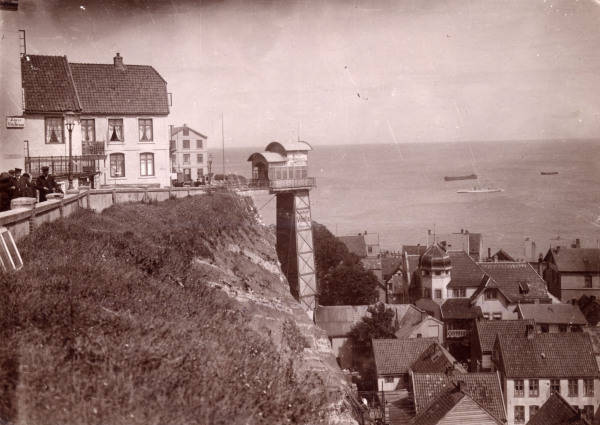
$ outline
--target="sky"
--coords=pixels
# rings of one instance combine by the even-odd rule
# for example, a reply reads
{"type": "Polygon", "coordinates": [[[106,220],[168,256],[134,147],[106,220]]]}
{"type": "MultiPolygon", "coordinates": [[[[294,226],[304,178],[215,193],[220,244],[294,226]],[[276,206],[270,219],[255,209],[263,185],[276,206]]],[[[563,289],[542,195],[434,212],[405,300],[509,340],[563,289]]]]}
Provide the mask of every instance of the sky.
{"type": "Polygon", "coordinates": [[[208,1],[174,0],[20,0],[19,12],[0,11],[0,24],[26,30],[28,54],[66,55],[71,62],[111,63],[116,51],[123,55],[125,64],[152,64],[168,83],[168,91],[174,94],[169,120],[175,125],[185,124],[207,135],[211,146],[221,146],[221,115],[226,146],[262,146],[273,140],[306,140],[316,145],[341,144],[584,138],[600,137],[600,2],[593,0],[351,0],[208,1]]]}

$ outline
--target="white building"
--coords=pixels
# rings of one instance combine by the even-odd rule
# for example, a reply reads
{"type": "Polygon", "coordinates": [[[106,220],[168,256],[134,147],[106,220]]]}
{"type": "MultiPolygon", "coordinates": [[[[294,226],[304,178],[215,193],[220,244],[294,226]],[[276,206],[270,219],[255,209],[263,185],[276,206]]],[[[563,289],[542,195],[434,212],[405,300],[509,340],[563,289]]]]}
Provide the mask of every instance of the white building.
{"type": "Polygon", "coordinates": [[[90,183],[97,187],[104,185],[168,186],[169,182],[169,138],[167,120],[169,109],[166,82],[152,66],[124,64],[122,57],[117,52],[112,64],[69,63],[66,56],[22,55],[21,62],[25,125],[20,136],[23,140],[24,158],[24,169],[34,177],[39,174],[42,166],[50,166],[50,173],[64,180],[68,174],[69,138],[67,122],[73,121],[70,144],[75,187],[79,183],[90,183]]]}
{"type": "Polygon", "coordinates": [[[177,127],[173,127],[171,131],[170,151],[171,173],[177,176],[177,180],[188,182],[195,180],[201,180],[209,174],[208,163],[208,155],[207,136],[183,124],[183,126],[177,127]]]}

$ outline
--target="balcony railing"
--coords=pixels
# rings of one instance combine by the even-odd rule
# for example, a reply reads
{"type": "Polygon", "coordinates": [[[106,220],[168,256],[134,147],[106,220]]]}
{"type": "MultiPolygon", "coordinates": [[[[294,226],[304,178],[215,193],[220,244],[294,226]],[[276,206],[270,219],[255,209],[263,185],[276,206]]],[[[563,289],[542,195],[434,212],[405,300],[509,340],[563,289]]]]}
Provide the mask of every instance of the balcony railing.
{"type": "Polygon", "coordinates": [[[257,189],[285,190],[290,189],[311,188],[316,186],[316,179],[313,177],[305,177],[307,178],[293,179],[280,179],[276,180],[262,179],[251,179],[249,182],[249,187],[257,189]]]}
{"type": "Polygon", "coordinates": [[[447,332],[447,338],[463,338],[469,335],[469,330],[463,329],[448,329],[447,332]]]}
{"type": "MultiPolygon", "coordinates": [[[[67,176],[69,171],[69,156],[48,156],[44,157],[25,157],[25,171],[30,174],[33,179],[40,175],[42,167],[48,166],[50,174],[58,177],[63,176],[67,176]]],[[[87,155],[85,156],[72,156],[72,173],[74,177],[84,176],[88,176],[96,174],[100,172],[100,166],[98,157],[94,155],[87,155]]]]}
{"type": "Polygon", "coordinates": [[[82,155],[90,155],[105,156],[105,145],[103,141],[82,141],[82,155]]]}

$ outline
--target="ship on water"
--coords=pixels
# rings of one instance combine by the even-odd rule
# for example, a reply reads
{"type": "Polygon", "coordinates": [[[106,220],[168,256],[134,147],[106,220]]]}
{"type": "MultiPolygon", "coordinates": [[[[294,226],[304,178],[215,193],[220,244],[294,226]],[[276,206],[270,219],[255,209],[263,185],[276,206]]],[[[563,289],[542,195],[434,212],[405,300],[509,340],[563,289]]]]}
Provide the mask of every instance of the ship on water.
{"type": "Polygon", "coordinates": [[[560,173],[557,171],[541,171],[540,174],[543,175],[556,175],[560,173]]]}
{"type": "Polygon", "coordinates": [[[501,188],[498,188],[474,186],[472,189],[465,189],[457,190],[457,193],[491,193],[502,192],[505,190],[501,188]]]}
{"type": "Polygon", "coordinates": [[[477,174],[469,174],[471,175],[455,176],[445,176],[444,179],[445,181],[449,181],[464,180],[476,179],[478,178],[477,174]]]}

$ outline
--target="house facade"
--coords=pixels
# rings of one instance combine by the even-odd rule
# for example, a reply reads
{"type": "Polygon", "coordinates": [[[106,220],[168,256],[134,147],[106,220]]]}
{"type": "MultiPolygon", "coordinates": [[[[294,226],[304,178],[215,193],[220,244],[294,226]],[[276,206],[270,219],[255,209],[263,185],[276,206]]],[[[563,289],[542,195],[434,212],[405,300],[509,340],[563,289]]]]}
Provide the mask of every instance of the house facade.
{"type": "Polygon", "coordinates": [[[593,350],[589,335],[579,332],[538,334],[531,328],[527,335],[498,335],[494,347],[493,360],[500,374],[505,401],[508,424],[524,424],[532,418],[553,393],[559,393],[570,405],[587,412],[596,412],[600,403],[600,374],[593,350]]]}
{"type": "Polygon", "coordinates": [[[548,286],[549,291],[563,302],[570,302],[578,300],[582,295],[593,296],[600,299],[600,249],[596,248],[574,248],[558,246],[549,250],[544,258],[545,268],[543,274],[548,286]]]}
{"type": "Polygon", "coordinates": [[[208,155],[207,136],[183,124],[183,126],[171,128],[170,150],[171,178],[186,182],[197,181],[201,181],[208,176],[208,155]]]}
{"type": "Polygon", "coordinates": [[[167,117],[169,112],[166,82],[151,66],[124,64],[122,57],[117,53],[112,64],[71,63],[63,56],[24,55],[21,59],[25,125],[22,135],[25,149],[24,169],[34,177],[39,175],[43,166],[48,166],[53,174],[60,180],[65,180],[69,172],[69,143],[71,147],[71,171],[75,187],[80,183],[96,187],[125,185],[142,186],[167,186],[169,182],[168,136],[167,117]]]}

